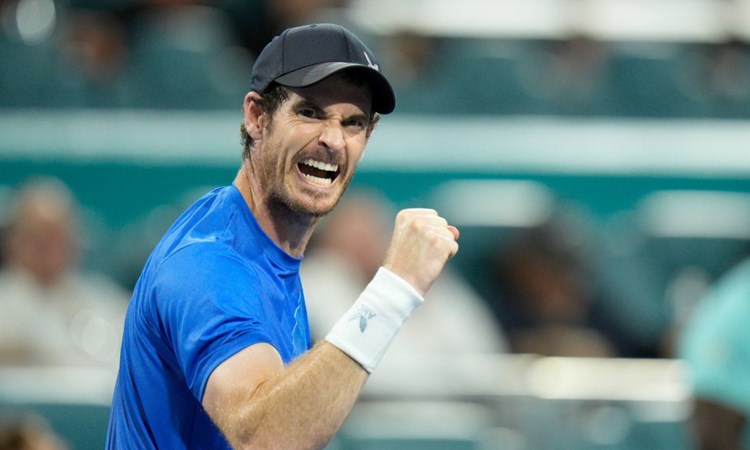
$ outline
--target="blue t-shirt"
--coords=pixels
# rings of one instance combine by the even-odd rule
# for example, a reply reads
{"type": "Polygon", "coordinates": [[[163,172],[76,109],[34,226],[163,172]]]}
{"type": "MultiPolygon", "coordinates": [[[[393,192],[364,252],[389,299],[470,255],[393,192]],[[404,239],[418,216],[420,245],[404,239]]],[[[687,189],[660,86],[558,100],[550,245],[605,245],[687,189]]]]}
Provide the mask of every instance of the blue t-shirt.
{"type": "MultiPolygon", "coordinates": [[[[691,322],[686,327],[679,343],[679,356],[684,360],[687,367],[689,380],[694,396],[712,400],[727,405],[750,418],[750,326],[750,258],[730,271],[720,279],[707,297],[698,307],[691,322]]],[[[750,427],[745,427],[743,448],[750,449],[750,427]]]]}
{"type": "Polygon", "coordinates": [[[246,347],[259,343],[269,343],[277,349],[286,365],[311,347],[311,340],[299,273],[300,260],[285,253],[262,230],[236,187],[217,188],[199,200],[180,216],[151,254],[134,290],[126,318],[119,372],[114,394],[107,441],[107,449],[229,449],[228,444],[207,415],[201,404],[207,380],[214,369],[224,361],[246,347]]]}
{"type": "Polygon", "coordinates": [[[708,296],[698,307],[693,319],[685,329],[680,341],[679,351],[688,368],[691,385],[696,395],[726,403],[750,417],[750,325],[750,259],[733,269],[718,281],[708,296]]]}

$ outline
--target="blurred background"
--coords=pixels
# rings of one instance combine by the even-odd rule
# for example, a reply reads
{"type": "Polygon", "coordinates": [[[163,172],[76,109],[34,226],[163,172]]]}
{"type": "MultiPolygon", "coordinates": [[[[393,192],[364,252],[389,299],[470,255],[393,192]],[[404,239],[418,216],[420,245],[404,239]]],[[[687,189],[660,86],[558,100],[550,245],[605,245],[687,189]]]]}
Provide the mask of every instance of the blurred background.
{"type": "Polygon", "coordinates": [[[230,183],[241,161],[239,125],[254,58],[268,40],[286,27],[311,22],[336,22],[356,32],[374,51],[397,92],[397,109],[379,123],[341,213],[324,221],[302,268],[315,333],[324,333],[329,317],[339,317],[330,287],[347,302],[380,262],[395,211],[406,206],[434,207],[461,229],[460,250],[423,309],[396,342],[330,449],[697,449],[690,419],[696,397],[690,368],[680,356],[682,333],[719,279],[750,255],[750,0],[299,0],[0,0],[0,266],[0,448],[102,448],[115,369],[123,309],[149,252],[180,211],[209,189],[230,183]],[[42,442],[35,447],[12,446],[24,439],[42,442]],[[307,271],[315,260],[328,270],[307,271]]]}

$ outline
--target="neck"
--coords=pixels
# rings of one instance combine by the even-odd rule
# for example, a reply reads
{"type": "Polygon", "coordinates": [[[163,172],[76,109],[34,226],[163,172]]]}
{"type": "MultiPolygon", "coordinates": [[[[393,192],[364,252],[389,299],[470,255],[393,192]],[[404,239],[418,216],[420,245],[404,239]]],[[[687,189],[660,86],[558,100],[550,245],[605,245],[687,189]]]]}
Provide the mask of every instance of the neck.
{"type": "Polygon", "coordinates": [[[266,234],[281,248],[290,255],[298,258],[302,256],[316,225],[318,218],[308,215],[299,214],[291,210],[284,204],[273,199],[264,198],[261,194],[258,183],[250,180],[258,181],[253,176],[252,166],[244,161],[234,181],[234,182],[257,221],[266,234]]]}

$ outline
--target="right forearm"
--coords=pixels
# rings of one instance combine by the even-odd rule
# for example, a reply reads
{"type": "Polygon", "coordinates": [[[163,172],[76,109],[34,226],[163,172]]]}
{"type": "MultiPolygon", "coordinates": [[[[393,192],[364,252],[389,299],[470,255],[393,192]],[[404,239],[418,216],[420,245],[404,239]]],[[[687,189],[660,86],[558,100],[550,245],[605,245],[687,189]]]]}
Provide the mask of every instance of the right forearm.
{"type": "Polygon", "coordinates": [[[239,449],[315,449],[324,447],[336,433],[351,410],[367,378],[367,372],[356,362],[336,347],[324,341],[275,376],[263,383],[245,404],[246,408],[239,408],[231,421],[222,427],[233,447],[239,449]]]}
{"type": "Polygon", "coordinates": [[[349,310],[333,328],[324,341],[298,360],[261,384],[243,403],[237,404],[242,414],[234,418],[230,441],[237,441],[237,447],[252,443],[248,448],[280,448],[279,439],[289,439],[282,444],[285,449],[302,449],[322,447],[335,433],[354,404],[368,373],[373,371],[403,323],[411,313],[423,300],[419,294],[403,280],[386,269],[381,269],[349,310]]]}
{"type": "Polygon", "coordinates": [[[316,448],[327,442],[338,429],[355,402],[368,373],[373,371],[403,323],[423,299],[410,285],[386,269],[381,269],[350,309],[333,328],[324,341],[291,365],[262,384],[243,405],[246,409],[241,420],[237,417],[236,440],[239,444],[254,443],[249,448],[278,448],[280,436],[291,438],[282,448],[316,448]]]}

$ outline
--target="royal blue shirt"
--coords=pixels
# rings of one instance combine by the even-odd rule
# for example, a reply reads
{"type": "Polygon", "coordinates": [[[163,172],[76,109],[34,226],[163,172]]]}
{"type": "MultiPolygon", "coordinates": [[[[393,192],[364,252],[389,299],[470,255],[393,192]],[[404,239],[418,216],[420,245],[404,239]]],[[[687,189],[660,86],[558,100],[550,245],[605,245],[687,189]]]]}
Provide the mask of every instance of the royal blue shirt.
{"type": "MultiPolygon", "coordinates": [[[[747,259],[721,277],[698,306],[681,334],[678,347],[679,357],[683,359],[688,370],[688,379],[694,396],[712,400],[729,406],[750,418],[750,313],[750,259],[747,259]]],[[[744,449],[750,449],[750,427],[745,427],[744,442],[744,449]]]]}
{"type": "Polygon", "coordinates": [[[135,288],[126,317],[119,372],[114,394],[107,439],[107,449],[229,449],[228,444],[207,415],[201,404],[207,380],[214,369],[232,355],[253,344],[268,343],[276,347],[286,365],[311,347],[311,339],[299,272],[300,260],[285,253],[262,230],[236,187],[217,188],[199,200],[183,213],[162,239],[149,258],[135,288]]]}

